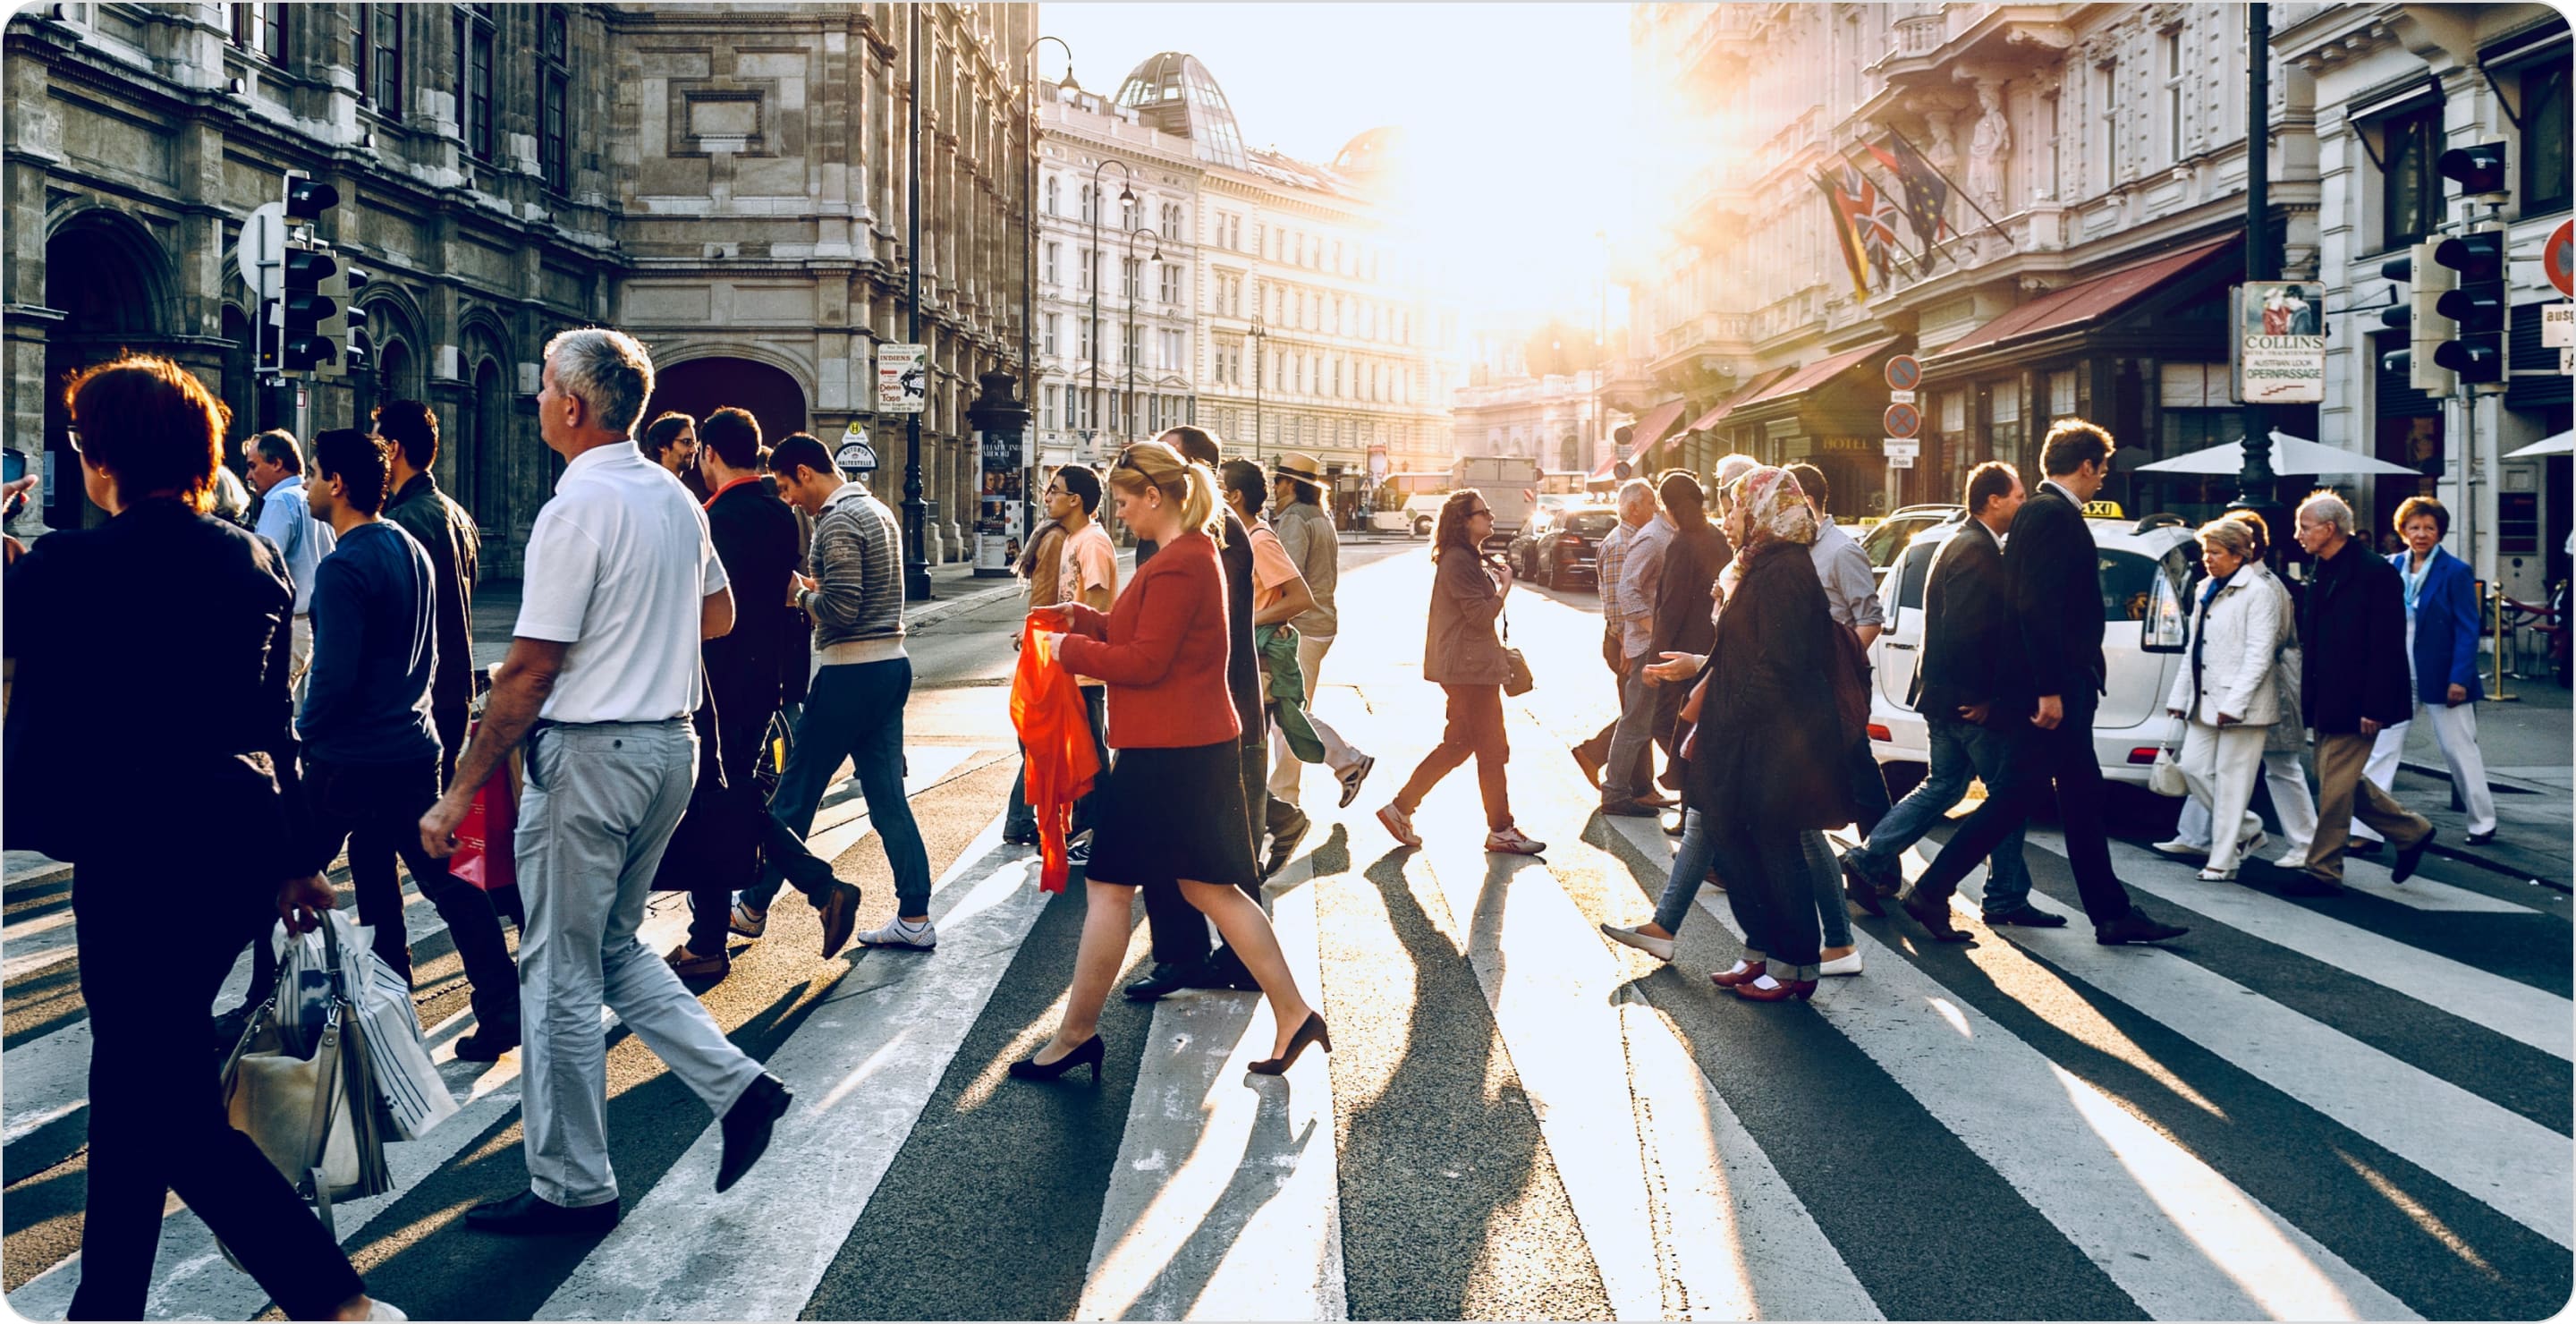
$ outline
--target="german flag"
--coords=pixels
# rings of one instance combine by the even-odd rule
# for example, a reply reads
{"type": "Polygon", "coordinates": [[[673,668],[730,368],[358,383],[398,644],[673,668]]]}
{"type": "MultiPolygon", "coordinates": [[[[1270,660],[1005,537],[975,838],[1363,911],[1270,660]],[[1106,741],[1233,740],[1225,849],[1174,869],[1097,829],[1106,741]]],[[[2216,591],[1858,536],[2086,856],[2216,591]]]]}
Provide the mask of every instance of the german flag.
{"type": "Polygon", "coordinates": [[[1855,219],[1858,204],[1825,175],[1821,173],[1811,176],[1828,201],[1834,232],[1854,286],[1856,300],[1865,304],[1868,295],[1868,261],[1863,241],[1855,219]]]}

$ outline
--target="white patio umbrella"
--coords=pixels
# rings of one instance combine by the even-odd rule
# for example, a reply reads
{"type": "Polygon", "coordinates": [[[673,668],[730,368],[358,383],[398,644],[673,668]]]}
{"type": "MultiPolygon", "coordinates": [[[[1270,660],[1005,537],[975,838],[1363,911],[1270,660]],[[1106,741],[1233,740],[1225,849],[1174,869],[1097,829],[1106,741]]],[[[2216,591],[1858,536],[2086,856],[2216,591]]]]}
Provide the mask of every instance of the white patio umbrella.
{"type": "Polygon", "coordinates": [[[2576,432],[2563,432],[2505,454],[2502,458],[2513,459],[2556,455],[2561,456],[2576,454],[2576,432]]]}
{"type": "MultiPolygon", "coordinates": [[[[2269,434],[2273,442],[2271,469],[2281,476],[2336,474],[2388,474],[2421,476],[2418,470],[2310,440],[2293,437],[2276,430],[2269,434]]],[[[2214,475],[2239,474],[2245,461],[2242,442],[2230,442],[2138,467],[2138,472],[2214,475]]]]}

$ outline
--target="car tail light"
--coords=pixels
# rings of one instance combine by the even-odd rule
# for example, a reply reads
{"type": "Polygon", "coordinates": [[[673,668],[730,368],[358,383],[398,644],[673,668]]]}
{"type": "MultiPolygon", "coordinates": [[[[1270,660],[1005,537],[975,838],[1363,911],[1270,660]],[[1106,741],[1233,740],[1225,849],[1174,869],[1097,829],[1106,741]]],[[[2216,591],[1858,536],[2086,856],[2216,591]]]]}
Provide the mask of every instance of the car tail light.
{"type": "Polygon", "coordinates": [[[2130,765],[2146,766],[2154,764],[2160,748],[2156,746],[2134,747],[2128,754],[2127,761],[2130,765]]]}
{"type": "Polygon", "coordinates": [[[1867,726],[1868,737],[1872,740],[1884,743],[1892,743],[1893,738],[1890,729],[1883,725],[1873,723],[1867,726]]]}

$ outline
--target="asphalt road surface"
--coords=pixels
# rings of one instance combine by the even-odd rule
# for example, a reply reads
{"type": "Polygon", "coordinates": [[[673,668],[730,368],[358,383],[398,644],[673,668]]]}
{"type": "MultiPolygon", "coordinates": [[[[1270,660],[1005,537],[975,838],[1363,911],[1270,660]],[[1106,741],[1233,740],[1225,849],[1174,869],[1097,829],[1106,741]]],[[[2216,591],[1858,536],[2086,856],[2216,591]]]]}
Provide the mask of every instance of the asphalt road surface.
{"type": "MultiPolygon", "coordinates": [[[[2568,1303],[2576,1216],[2569,913],[2563,895],[2439,857],[2408,885],[2359,860],[2344,898],[2286,899],[2267,865],[2217,885],[2141,848],[2171,823],[2169,804],[2123,795],[2114,857],[2136,895],[2194,931],[2161,950],[2095,947],[2050,824],[2030,836],[2038,903],[2075,916],[2067,929],[1986,931],[1963,896],[1968,946],[1933,946],[1904,918],[1854,920],[1867,969],[1801,1005],[1746,1005],[1707,984],[1741,949],[1722,893],[1706,888],[1670,966],[1603,941],[1593,926],[1644,919],[1665,880],[1670,848],[1652,820],[1604,819],[1565,749],[1611,715],[1591,593],[1515,590],[1510,620],[1540,684],[1509,707],[1513,808],[1545,857],[1487,856],[1471,768],[1451,776],[1416,817],[1425,848],[1398,850],[1371,816],[1439,735],[1441,696],[1419,676],[1429,561],[1418,541],[1346,548],[1341,618],[1318,709],[1380,763],[1351,807],[1315,772],[1303,797],[1318,826],[1270,891],[1283,946],[1334,1037],[1282,1079],[1246,1075],[1273,1032],[1254,995],[1197,992],[1147,1008],[1112,999],[1101,1083],[1008,1080],[1057,1017],[1086,898],[1039,892],[1031,853],[997,839],[1015,757],[1004,711],[1018,605],[1000,599],[917,632],[908,789],[938,876],[936,953],[854,951],[820,962],[814,914],[790,895],[704,1000],[726,1030],[798,1091],[767,1158],[732,1192],[712,1193],[718,1137],[705,1110],[634,1036],[612,1026],[610,1123],[625,1222],[607,1237],[505,1240],[465,1230],[464,1209],[523,1187],[516,1054],[488,1067],[451,1060],[471,1018],[453,949],[425,904],[409,910],[424,1025],[463,1110],[422,1139],[389,1147],[398,1190],[340,1208],[338,1229],[374,1292],[418,1318],[2542,1318],[2568,1303]]],[[[13,885],[0,929],[0,1287],[22,1315],[59,1319],[80,1271],[87,1035],[64,881],[13,885]]],[[[255,1318],[270,1306],[174,1203],[155,1279],[153,1316],[255,1318]]],[[[863,928],[884,922],[892,883],[854,785],[828,800],[816,838],[867,896],[863,928]]],[[[678,941],[686,902],[662,897],[645,932],[657,951],[678,941]]],[[[148,977],[148,953],[119,953],[120,977],[148,977]]],[[[1151,961],[1139,923],[1129,966],[1151,961]]]]}

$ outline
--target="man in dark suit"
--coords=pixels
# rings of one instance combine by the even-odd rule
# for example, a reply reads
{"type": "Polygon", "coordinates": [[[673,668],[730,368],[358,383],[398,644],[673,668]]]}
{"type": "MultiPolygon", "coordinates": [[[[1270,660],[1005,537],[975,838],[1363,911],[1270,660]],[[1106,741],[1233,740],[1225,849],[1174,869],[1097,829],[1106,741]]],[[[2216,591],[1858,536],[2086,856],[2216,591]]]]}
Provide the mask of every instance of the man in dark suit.
{"type": "MultiPolygon", "coordinates": [[[[2011,746],[2034,708],[2006,577],[2002,541],[2025,498],[2025,488],[2011,465],[1989,460],[1969,471],[1965,499],[1972,516],[1937,552],[1924,587],[1925,631],[1913,705],[1926,721],[1930,767],[1924,780],[1867,830],[1866,843],[1842,856],[1847,898],[1874,915],[1882,913],[1878,898],[1894,894],[1901,880],[1897,857],[1939,823],[1965,795],[1972,775],[1984,778],[1990,787],[2007,783],[2011,746]]],[[[1987,924],[2062,927],[2064,917],[2030,907],[2021,822],[2015,821],[1991,853],[1983,906],[1987,924]]],[[[1924,922],[1949,930],[1946,908],[1924,922]]]]}
{"type": "Polygon", "coordinates": [[[2188,928],[2160,922],[2134,907],[2112,868],[2104,822],[2105,789],[2091,735],[2107,668],[2101,650],[2105,621],[2096,547],[2081,510],[2107,478],[2114,443],[2105,431],[2080,419],[2063,419],[2050,429],[2041,452],[2047,479],[2014,516],[2002,559],[2034,711],[2006,757],[2006,781],[1945,845],[1907,903],[1907,911],[1943,942],[1966,939],[1948,922],[1948,900],[1969,868],[1988,855],[2054,785],[2071,868],[2100,945],[2163,941],[2186,933],[2188,928]]]}
{"type": "Polygon", "coordinates": [[[754,416],[736,407],[711,412],[697,427],[696,467],[709,495],[705,503],[709,534],[735,596],[736,614],[732,630],[700,644],[708,698],[714,708],[723,789],[745,830],[739,841],[742,869],[694,877],[690,934],[666,959],[684,979],[720,979],[729,973],[727,936],[733,889],[750,884],[752,830],[757,830],[770,861],[784,873],[802,873],[820,889],[826,959],[847,942],[857,917],[859,889],[831,878],[829,862],[817,860],[762,806],[755,771],[771,718],[782,702],[790,579],[797,565],[798,523],[791,509],[764,484],[759,470],[762,437],[754,416]]]}
{"type": "Polygon", "coordinates": [[[2391,876],[2400,883],[2411,877],[2435,833],[2428,821],[2406,809],[2363,774],[2375,740],[2382,729],[2412,716],[2403,582],[2399,570],[2352,537],[2353,515],[2348,505],[2330,491],[2319,491],[2302,503],[2296,513],[2296,538],[2318,562],[2301,621],[2304,663],[2301,681],[2302,718],[2314,733],[2320,822],[2302,873],[2282,888],[2290,895],[2333,895],[2341,893],[2342,860],[2354,815],[2398,847],[2391,876]]]}

